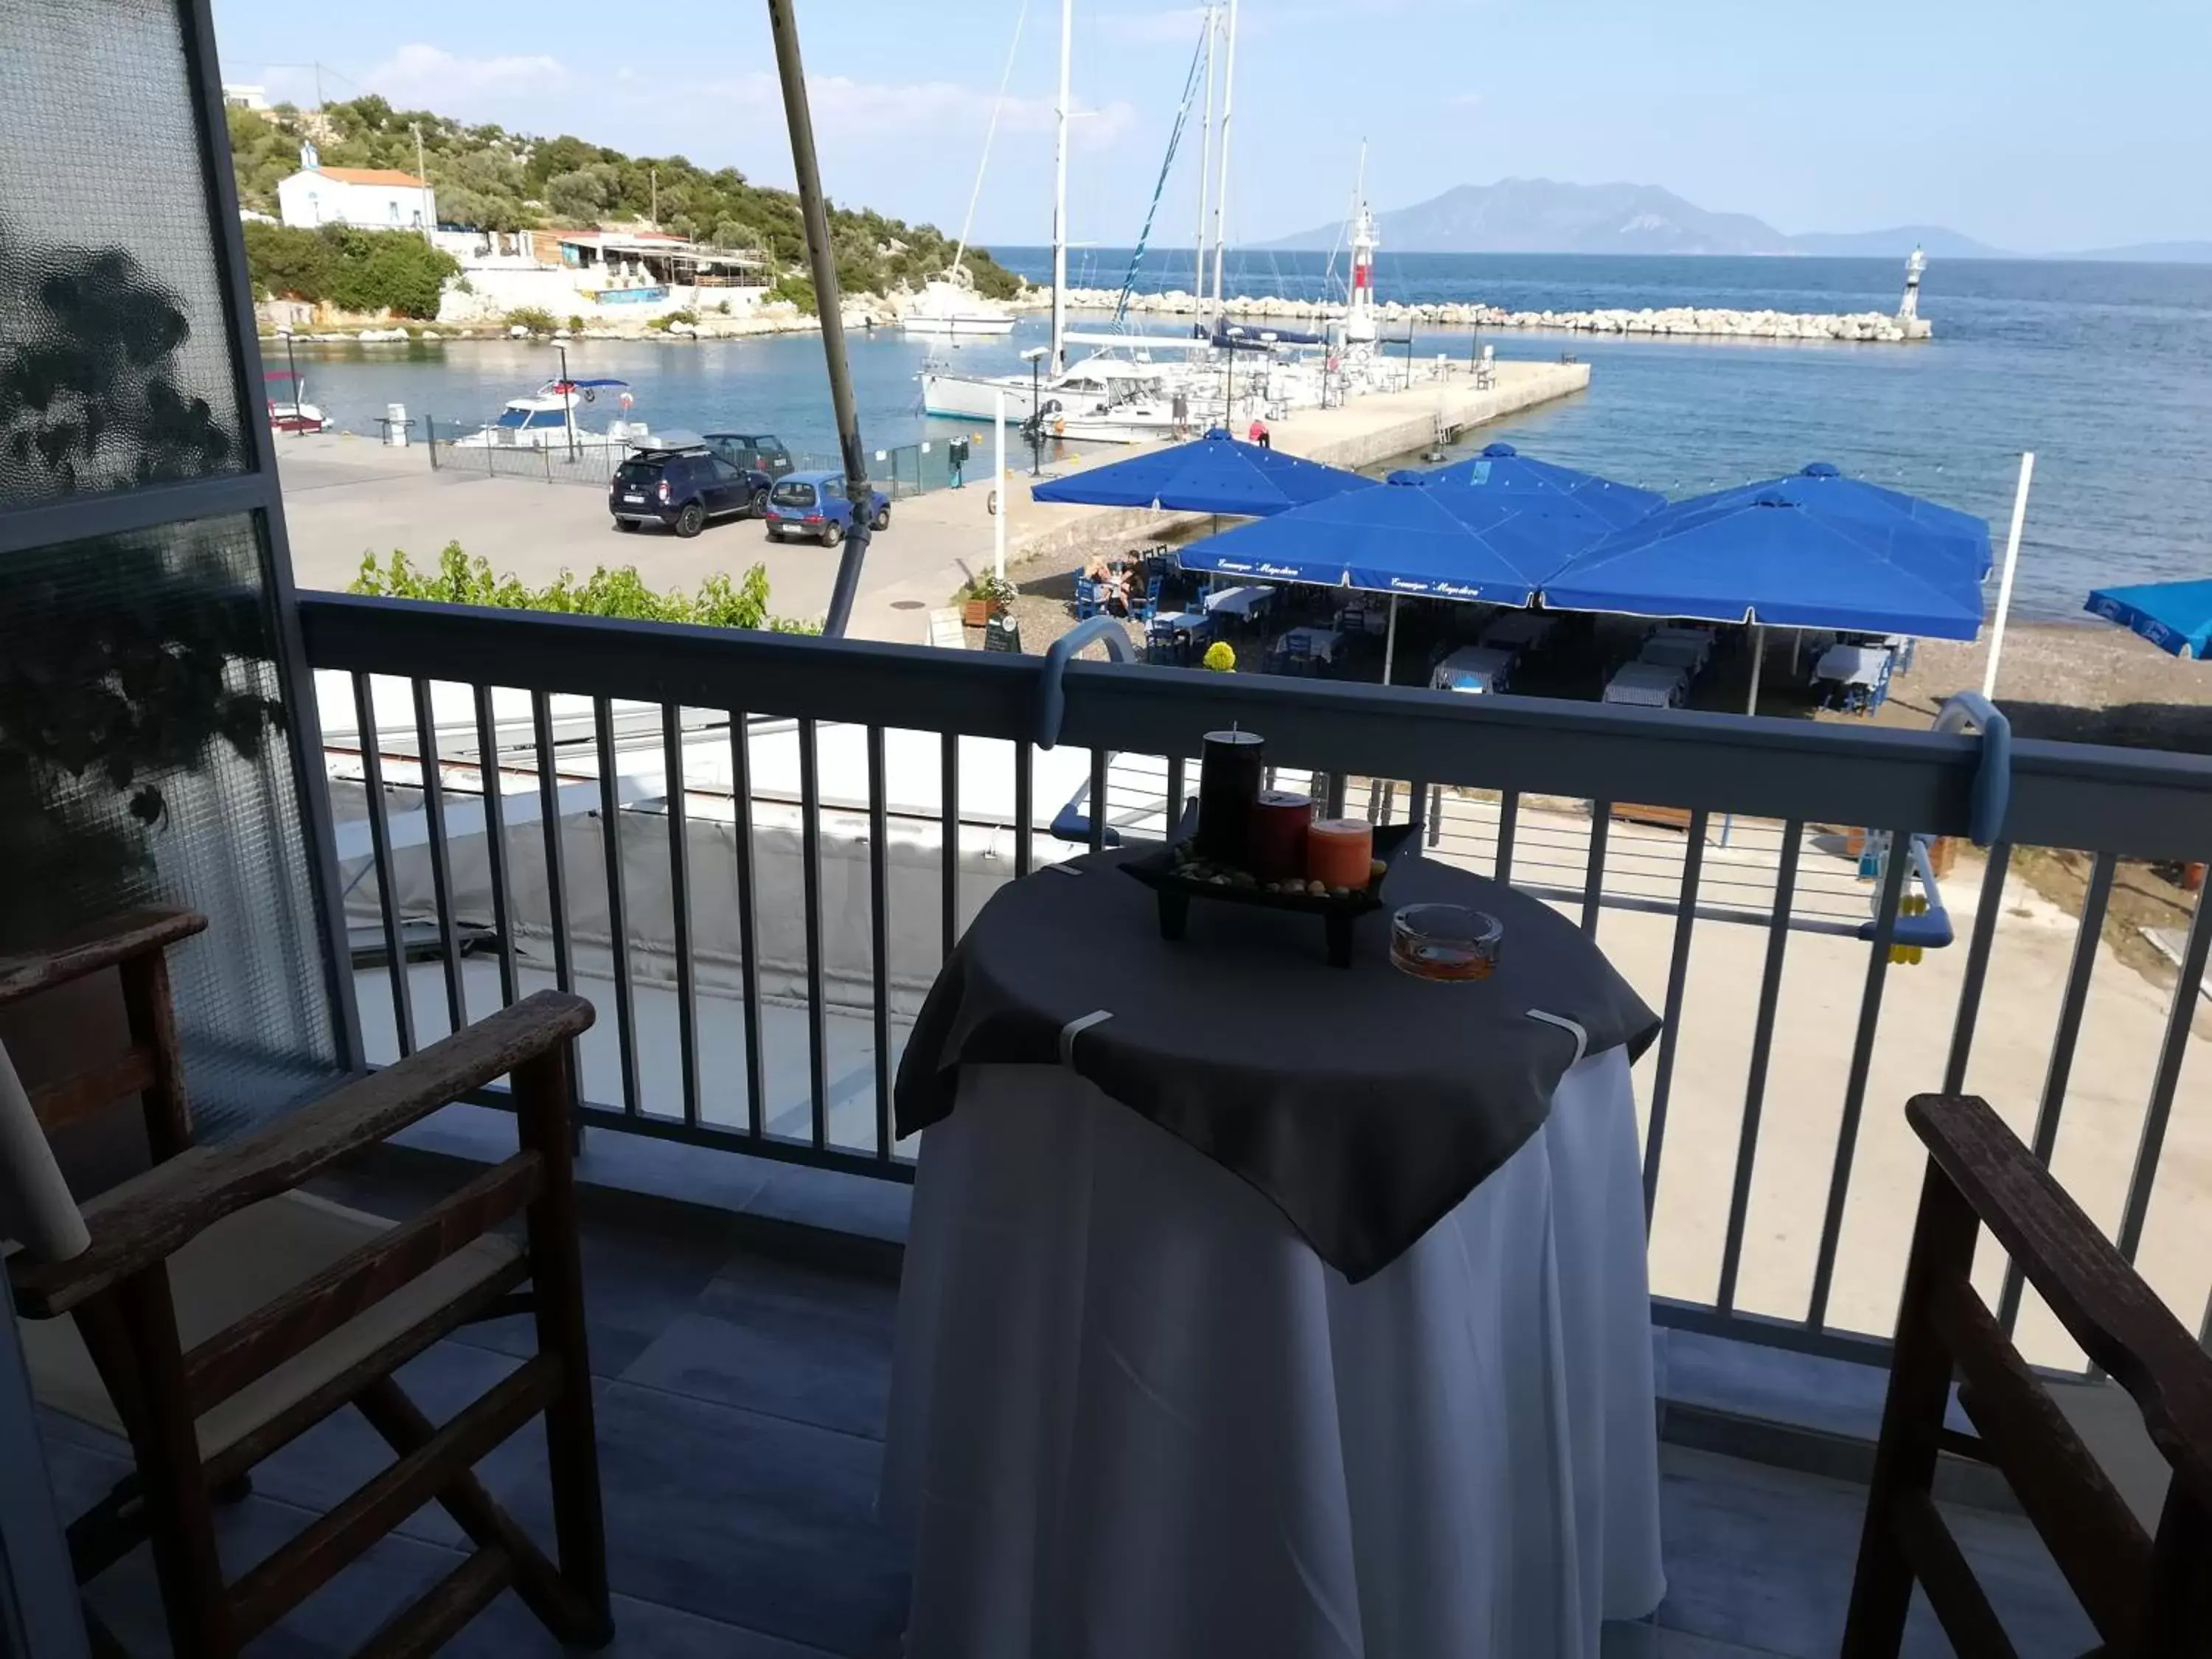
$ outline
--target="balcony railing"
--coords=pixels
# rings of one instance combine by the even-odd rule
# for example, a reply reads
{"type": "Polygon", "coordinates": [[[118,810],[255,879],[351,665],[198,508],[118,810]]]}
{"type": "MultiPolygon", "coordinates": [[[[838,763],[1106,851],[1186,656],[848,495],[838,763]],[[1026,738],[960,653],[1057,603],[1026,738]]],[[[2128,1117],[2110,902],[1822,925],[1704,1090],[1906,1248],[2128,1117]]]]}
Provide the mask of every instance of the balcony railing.
{"type": "MultiPolygon", "coordinates": [[[[2192,1240],[2212,1186],[2212,1122],[2175,1110],[2212,935],[2212,908],[2197,902],[2170,988],[2115,957],[2106,927],[2123,860],[2197,860],[2212,854],[2212,759],[2021,740],[2003,761],[1978,738],[1070,662],[1054,698],[1046,660],[307,594],[298,612],[320,696],[357,961],[368,1058],[388,1057],[543,982],[580,989],[602,1003],[584,1067],[590,1124],[905,1180],[912,1165],[892,1138],[889,1086],[907,1020],[965,921],[1000,883],[1070,850],[1048,835],[1055,811],[1094,847],[1111,834],[1155,833],[1180,810],[1201,732],[1240,725],[1342,810],[1428,817],[1432,854],[1528,887],[1578,919],[1668,1020],[1642,1070],[1646,1206],[1659,1317],[1674,1324],[1878,1362],[1895,1312],[1919,1164],[1899,1108],[1911,1091],[1967,1087],[1989,1096],[2189,1324],[2198,1323],[2212,1272],[2192,1240]],[[1942,884],[1957,938],[1916,963],[1892,958],[1912,878],[1904,859],[1862,882],[1844,830],[1965,836],[1993,763],[2008,788],[1997,842],[1942,884]],[[2076,853],[2086,878],[2072,913],[2023,884],[2017,852],[2076,853]],[[1624,801],[1686,808],[1681,831],[1615,821],[1624,801]]],[[[2063,1364],[2079,1358],[2015,1275],[1994,1266],[1989,1292],[2033,1358],[2063,1364]]]]}

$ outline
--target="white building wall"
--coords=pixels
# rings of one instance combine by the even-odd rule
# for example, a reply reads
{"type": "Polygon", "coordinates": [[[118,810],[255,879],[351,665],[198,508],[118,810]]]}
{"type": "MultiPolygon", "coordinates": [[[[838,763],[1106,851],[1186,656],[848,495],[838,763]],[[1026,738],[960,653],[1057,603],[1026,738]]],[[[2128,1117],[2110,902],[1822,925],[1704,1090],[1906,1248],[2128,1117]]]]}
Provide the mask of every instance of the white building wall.
{"type": "Polygon", "coordinates": [[[434,192],[426,188],[386,185],[362,185],[335,179],[324,173],[303,171],[280,182],[277,191],[281,220],[287,226],[311,228],[334,222],[367,229],[420,229],[426,216],[434,224],[434,192]]]}

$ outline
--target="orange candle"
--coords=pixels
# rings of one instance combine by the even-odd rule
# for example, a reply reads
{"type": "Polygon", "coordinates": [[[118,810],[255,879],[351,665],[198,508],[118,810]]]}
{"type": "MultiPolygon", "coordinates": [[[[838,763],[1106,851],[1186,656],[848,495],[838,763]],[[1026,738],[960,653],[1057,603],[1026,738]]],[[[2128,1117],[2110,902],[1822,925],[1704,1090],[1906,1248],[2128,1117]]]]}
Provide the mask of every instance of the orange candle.
{"type": "Polygon", "coordinates": [[[1369,884],[1372,856],[1373,827],[1362,818],[1315,819],[1307,831],[1305,872],[1309,881],[1319,881],[1328,887],[1364,890],[1369,884]]]}

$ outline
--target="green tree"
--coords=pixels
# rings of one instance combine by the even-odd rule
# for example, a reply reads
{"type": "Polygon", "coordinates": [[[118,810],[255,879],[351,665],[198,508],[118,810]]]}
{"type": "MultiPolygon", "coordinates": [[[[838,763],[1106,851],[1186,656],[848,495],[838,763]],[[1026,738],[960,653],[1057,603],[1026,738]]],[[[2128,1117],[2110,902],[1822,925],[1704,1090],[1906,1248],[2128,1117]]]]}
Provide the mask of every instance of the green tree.
{"type": "Polygon", "coordinates": [[[330,297],[334,303],[350,311],[389,310],[398,315],[418,319],[435,318],[445,281],[459,274],[459,265],[453,257],[410,233],[371,232],[331,226],[325,230],[338,248],[338,258],[330,297]]]}

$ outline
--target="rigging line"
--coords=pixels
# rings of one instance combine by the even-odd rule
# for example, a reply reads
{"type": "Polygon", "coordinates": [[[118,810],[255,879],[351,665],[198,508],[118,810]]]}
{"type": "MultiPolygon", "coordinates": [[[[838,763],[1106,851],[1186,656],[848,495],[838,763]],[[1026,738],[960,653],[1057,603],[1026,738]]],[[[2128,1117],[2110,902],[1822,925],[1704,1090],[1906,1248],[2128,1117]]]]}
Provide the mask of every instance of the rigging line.
{"type": "Polygon", "coordinates": [[[984,180],[991,149],[1016,59],[1028,8],[1028,0],[1021,0],[1015,28],[1002,73],[1001,82],[993,108],[981,155],[951,268],[956,272],[961,269],[984,180]]]}
{"type": "Polygon", "coordinates": [[[1127,311],[1158,209],[1196,94],[1212,20],[1209,13],[1187,75],[1186,85],[1144,223],[1117,299],[1112,325],[1118,328],[1125,325],[1127,311]]]}

